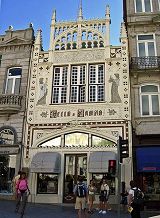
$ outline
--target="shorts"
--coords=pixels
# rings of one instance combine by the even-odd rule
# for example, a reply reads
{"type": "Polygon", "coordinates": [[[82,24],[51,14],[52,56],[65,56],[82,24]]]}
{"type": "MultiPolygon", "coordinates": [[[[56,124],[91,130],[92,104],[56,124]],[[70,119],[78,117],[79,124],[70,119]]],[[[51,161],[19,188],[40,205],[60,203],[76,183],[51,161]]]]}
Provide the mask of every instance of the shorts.
{"type": "Polygon", "coordinates": [[[99,198],[100,201],[103,202],[107,202],[108,200],[108,196],[106,196],[100,195],[99,198]]]}
{"type": "Polygon", "coordinates": [[[82,210],[86,209],[86,198],[85,197],[79,198],[81,197],[76,197],[75,209],[79,210],[82,209],[82,210]]]}
{"type": "Polygon", "coordinates": [[[89,194],[88,196],[88,200],[91,201],[95,201],[95,195],[93,194],[94,195],[89,194]]]}

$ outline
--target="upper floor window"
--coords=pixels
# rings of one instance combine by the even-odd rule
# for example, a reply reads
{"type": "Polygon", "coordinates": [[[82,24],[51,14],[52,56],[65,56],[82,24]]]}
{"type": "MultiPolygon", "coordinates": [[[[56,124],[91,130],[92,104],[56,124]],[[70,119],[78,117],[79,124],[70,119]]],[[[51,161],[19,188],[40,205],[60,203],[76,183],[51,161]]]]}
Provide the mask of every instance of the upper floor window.
{"type": "Polygon", "coordinates": [[[71,77],[71,97],[70,101],[73,102],[85,102],[86,98],[85,94],[86,92],[86,66],[84,65],[80,66],[72,66],[71,77]]]}
{"type": "Polygon", "coordinates": [[[152,1],[150,0],[135,0],[135,4],[136,12],[151,12],[152,10],[152,1]]]}
{"type": "Polygon", "coordinates": [[[151,56],[155,56],[156,54],[155,43],[155,39],[153,34],[149,34],[147,35],[138,35],[137,38],[138,56],[140,57],[151,56]]]}
{"type": "Polygon", "coordinates": [[[11,68],[8,70],[6,82],[5,93],[8,94],[19,94],[20,92],[20,86],[22,73],[22,69],[20,68],[11,68]]]}
{"type": "Polygon", "coordinates": [[[95,102],[104,101],[104,65],[102,64],[98,65],[90,65],[89,68],[89,101],[91,102],[95,102]]]}
{"type": "Polygon", "coordinates": [[[1,65],[2,55],[0,53],[0,67],[1,65]]]}
{"type": "Polygon", "coordinates": [[[141,86],[140,92],[141,108],[141,114],[145,116],[149,115],[148,116],[160,115],[160,93],[159,86],[155,85],[144,85],[146,86],[141,86]]]}
{"type": "Polygon", "coordinates": [[[65,67],[55,67],[54,72],[53,89],[53,94],[52,103],[66,103],[67,91],[67,81],[68,67],[64,66],[65,67]]]}

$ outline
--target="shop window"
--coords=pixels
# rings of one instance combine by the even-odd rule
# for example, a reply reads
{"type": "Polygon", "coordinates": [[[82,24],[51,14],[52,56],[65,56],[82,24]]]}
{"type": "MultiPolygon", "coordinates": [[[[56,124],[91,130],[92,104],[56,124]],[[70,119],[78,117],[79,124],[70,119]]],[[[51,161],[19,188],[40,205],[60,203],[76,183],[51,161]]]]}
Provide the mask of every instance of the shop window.
{"type": "Polygon", "coordinates": [[[56,147],[60,147],[61,145],[61,137],[57,137],[55,138],[50,140],[39,145],[38,147],[45,148],[56,147]]]}
{"type": "Polygon", "coordinates": [[[65,146],[68,147],[88,147],[89,142],[88,141],[88,134],[80,133],[71,133],[73,134],[69,134],[65,135],[65,146]]]}
{"type": "Polygon", "coordinates": [[[106,139],[100,137],[94,136],[92,136],[92,147],[114,147],[115,145],[115,143],[106,139]]]}
{"type": "Polygon", "coordinates": [[[144,116],[153,116],[160,115],[160,95],[159,86],[153,85],[144,85],[146,86],[142,86],[140,90],[140,94],[141,108],[141,115],[144,116]]]}
{"type": "Polygon", "coordinates": [[[20,68],[12,68],[8,70],[7,77],[6,81],[5,94],[17,94],[17,96],[20,92],[20,86],[22,73],[22,69],[20,68]]]}
{"type": "Polygon", "coordinates": [[[37,175],[37,193],[40,194],[58,194],[58,174],[47,174],[41,173],[37,175]]]}
{"type": "Polygon", "coordinates": [[[96,188],[97,188],[96,193],[96,194],[100,194],[100,190],[102,179],[105,178],[107,182],[108,186],[109,184],[110,191],[110,195],[115,195],[115,177],[110,175],[106,173],[107,174],[103,173],[93,173],[92,175],[92,179],[94,180],[96,188]]]}
{"type": "Polygon", "coordinates": [[[135,6],[136,12],[152,12],[152,1],[150,0],[135,0],[135,6]]]}
{"type": "Polygon", "coordinates": [[[143,190],[145,194],[145,201],[159,201],[160,197],[160,173],[151,173],[147,172],[149,173],[144,173],[143,176],[143,190]]]}

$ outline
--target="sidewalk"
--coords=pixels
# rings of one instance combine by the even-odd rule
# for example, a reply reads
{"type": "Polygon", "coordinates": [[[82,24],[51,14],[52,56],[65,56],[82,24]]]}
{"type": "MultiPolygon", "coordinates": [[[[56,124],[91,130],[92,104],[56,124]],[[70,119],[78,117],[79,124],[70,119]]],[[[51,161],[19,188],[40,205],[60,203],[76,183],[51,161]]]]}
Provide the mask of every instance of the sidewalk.
{"type": "MultiPolygon", "coordinates": [[[[77,218],[76,212],[73,207],[69,206],[54,205],[48,204],[34,204],[28,203],[26,209],[26,213],[24,216],[24,218],[77,218]]],[[[20,216],[20,214],[16,214],[14,213],[15,207],[15,202],[13,201],[0,201],[0,218],[19,218],[20,216]]],[[[117,214],[116,211],[108,211],[106,215],[98,214],[98,211],[97,211],[92,215],[88,215],[88,218],[117,218],[117,214]]],[[[152,216],[156,216],[156,215],[160,214],[160,212],[148,212],[144,213],[143,211],[142,216],[142,218],[148,218],[152,216]]],[[[121,218],[130,218],[130,214],[123,214],[125,213],[121,214],[121,218]]]]}

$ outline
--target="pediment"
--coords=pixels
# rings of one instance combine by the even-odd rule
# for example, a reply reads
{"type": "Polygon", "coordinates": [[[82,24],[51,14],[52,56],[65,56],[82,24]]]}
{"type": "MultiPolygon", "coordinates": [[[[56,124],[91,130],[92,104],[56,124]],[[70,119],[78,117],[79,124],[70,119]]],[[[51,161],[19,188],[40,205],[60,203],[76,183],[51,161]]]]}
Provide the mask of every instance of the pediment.
{"type": "Polygon", "coordinates": [[[24,39],[19,37],[15,37],[13,38],[12,38],[4,42],[8,45],[9,44],[22,44],[27,42],[28,41],[24,39]]]}
{"type": "Polygon", "coordinates": [[[153,17],[153,22],[156,23],[158,23],[156,22],[160,23],[160,15],[156,15],[158,16],[153,17]]]}

